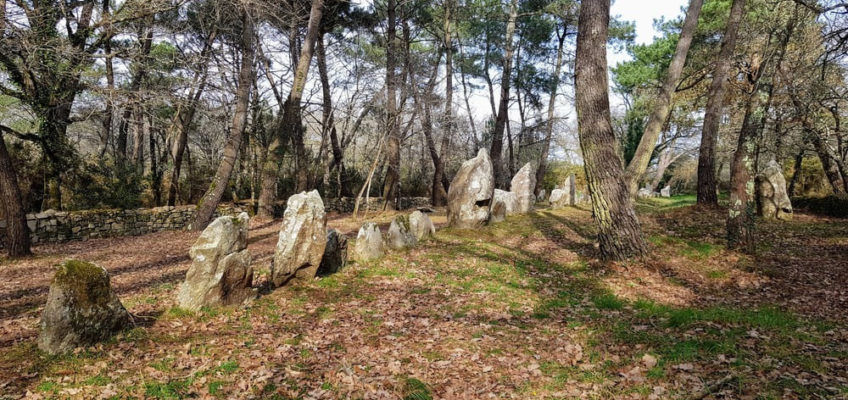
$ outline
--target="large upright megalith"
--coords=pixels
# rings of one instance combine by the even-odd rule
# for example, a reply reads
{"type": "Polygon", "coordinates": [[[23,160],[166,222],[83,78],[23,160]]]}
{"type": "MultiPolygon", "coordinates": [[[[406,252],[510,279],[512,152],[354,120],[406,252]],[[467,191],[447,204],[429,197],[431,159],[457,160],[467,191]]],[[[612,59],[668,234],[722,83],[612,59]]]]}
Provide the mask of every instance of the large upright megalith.
{"type": "Polygon", "coordinates": [[[532,211],[536,200],[534,193],[536,182],[536,169],[533,163],[528,162],[518,171],[511,181],[510,192],[514,193],[516,197],[515,213],[526,213],[532,211]]]}
{"type": "Polygon", "coordinates": [[[50,285],[47,301],[41,317],[38,347],[49,354],[58,354],[71,351],[78,347],[88,346],[107,339],[127,326],[131,317],[111,288],[108,273],[103,267],[77,260],[67,260],[60,265],[50,285]]]}
{"type": "Polygon", "coordinates": [[[247,214],[243,212],[236,217],[224,216],[217,218],[202,232],[189,251],[192,263],[180,288],[177,300],[181,308],[196,311],[205,306],[213,306],[239,304],[256,297],[256,289],[252,288],[253,270],[247,245],[249,218],[247,214]]]}
{"type": "Polygon", "coordinates": [[[758,210],[760,215],[768,219],[788,220],[792,218],[793,209],[786,188],[786,182],[780,166],[775,160],[771,160],[760,174],[758,178],[759,192],[758,210]]]}
{"type": "Polygon", "coordinates": [[[292,195],[288,200],[271,266],[271,283],[275,286],[280,286],[292,279],[308,281],[314,278],[320,265],[326,244],[326,216],[322,199],[317,190],[292,195]]]}
{"type": "Polygon", "coordinates": [[[482,226],[488,222],[493,199],[494,183],[493,168],[491,160],[486,149],[480,149],[476,157],[463,163],[452,182],[448,192],[448,204],[447,209],[448,225],[463,228],[472,228],[482,226]]]}

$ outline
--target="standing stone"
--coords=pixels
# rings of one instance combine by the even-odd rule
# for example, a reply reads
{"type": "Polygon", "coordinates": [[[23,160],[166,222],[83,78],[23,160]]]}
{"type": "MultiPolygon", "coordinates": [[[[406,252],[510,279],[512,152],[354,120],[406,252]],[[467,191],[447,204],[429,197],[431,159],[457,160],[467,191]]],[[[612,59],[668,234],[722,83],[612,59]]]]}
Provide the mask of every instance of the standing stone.
{"type": "Polygon", "coordinates": [[[518,198],[514,192],[509,192],[495,188],[493,198],[493,213],[495,207],[498,203],[502,203],[503,213],[502,218],[517,213],[518,205],[518,198]]]}
{"type": "Polygon", "coordinates": [[[502,201],[496,201],[492,207],[490,215],[489,223],[495,223],[504,221],[507,215],[506,204],[502,201]]]}
{"type": "Polygon", "coordinates": [[[767,219],[790,220],[793,212],[792,205],[786,190],[786,182],[780,166],[775,160],[770,160],[766,167],[761,173],[758,178],[760,200],[758,203],[758,210],[760,215],[767,219]]]}
{"type": "Polygon", "coordinates": [[[671,195],[670,191],[671,189],[669,185],[667,185],[661,189],[660,193],[661,197],[669,198],[671,195]]]}
{"type": "Polygon", "coordinates": [[[514,194],[516,198],[516,204],[514,212],[519,213],[526,213],[532,211],[536,200],[534,193],[536,182],[536,168],[532,163],[528,162],[518,171],[511,181],[510,192],[514,194]]]}
{"type": "Polygon", "coordinates": [[[189,254],[192,260],[192,264],[180,289],[177,300],[181,308],[196,311],[205,306],[212,306],[239,304],[256,297],[256,289],[252,288],[253,270],[250,264],[250,257],[247,245],[249,218],[244,212],[235,217],[226,216],[215,219],[201,234],[191,248],[189,254]]]}
{"type": "Polygon", "coordinates": [[[382,257],[384,253],[384,241],[379,228],[375,222],[368,222],[362,226],[358,232],[354,250],[354,258],[359,261],[366,261],[376,259],[382,257]]]}
{"type": "Polygon", "coordinates": [[[568,197],[566,191],[562,189],[557,188],[557,189],[552,190],[549,200],[552,208],[563,208],[568,206],[568,197]]]}
{"type": "Polygon", "coordinates": [[[397,215],[392,221],[387,234],[387,241],[390,248],[397,250],[413,247],[417,245],[417,239],[411,229],[409,217],[405,215],[397,215]]]}
{"type": "Polygon", "coordinates": [[[322,200],[317,190],[293,195],[288,199],[271,268],[271,281],[274,287],[281,286],[291,279],[306,281],[313,280],[320,265],[326,245],[326,216],[322,200]]]}
{"type": "Polygon", "coordinates": [[[654,197],[654,195],[650,188],[644,187],[646,188],[640,188],[637,193],[637,197],[640,198],[649,198],[654,197]]]}
{"type": "Polygon", "coordinates": [[[435,231],[435,227],[428,215],[419,210],[412,213],[409,217],[410,229],[417,240],[422,240],[425,238],[434,236],[435,231]]]}
{"type": "Polygon", "coordinates": [[[573,173],[568,176],[564,182],[563,187],[565,197],[565,201],[567,205],[572,206],[576,205],[576,177],[574,173],[573,173]]]}
{"type": "Polygon", "coordinates": [[[493,198],[494,184],[493,167],[487,149],[480,149],[477,156],[463,163],[452,182],[448,192],[447,216],[449,225],[460,228],[473,228],[482,226],[488,221],[493,198]]]}
{"type": "Polygon", "coordinates": [[[546,193],[547,194],[545,189],[541,189],[537,197],[537,201],[545,201],[546,197],[546,193]]]}
{"type": "Polygon", "coordinates": [[[348,246],[348,240],[347,236],[333,229],[327,231],[327,240],[324,252],[317,274],[320,275],[327,275],[335,273],[341,270],[346,266],[348,246]]]}
{"type": "Polygon", "coordinates": [[[67,260],[60,265],[50,286],[47,301],[41,317],[38,347],[49,354],[58,354],[71,351],[78,347],[90,345],[107,339],[127,326],[129,322],[129,314],[111,288],[108,273],[104,268],[90,263],[74,260],[67,260]]]}

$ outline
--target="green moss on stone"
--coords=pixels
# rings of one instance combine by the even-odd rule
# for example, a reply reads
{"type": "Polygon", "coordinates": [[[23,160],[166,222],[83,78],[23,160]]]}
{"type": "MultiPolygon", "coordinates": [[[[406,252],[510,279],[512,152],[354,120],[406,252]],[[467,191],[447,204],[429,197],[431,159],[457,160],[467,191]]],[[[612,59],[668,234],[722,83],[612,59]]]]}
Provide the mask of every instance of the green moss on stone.
{"type": "Polygon", "coordinates": [[[83,306],[88,306],[107,303],[109,299],[109,286],[106,274],[103,269],[94,264],[78,260],[68,260],[61,264],[54,278],[54,283],[66,289],[76,297],[77,304],[83,306]]]}
{"type": "Polygon", "coordinates": [[[400,215],[396,217],[396,221],[407,231],[411,230],[409,219],[410,218],[406,215],[400,215]]]}

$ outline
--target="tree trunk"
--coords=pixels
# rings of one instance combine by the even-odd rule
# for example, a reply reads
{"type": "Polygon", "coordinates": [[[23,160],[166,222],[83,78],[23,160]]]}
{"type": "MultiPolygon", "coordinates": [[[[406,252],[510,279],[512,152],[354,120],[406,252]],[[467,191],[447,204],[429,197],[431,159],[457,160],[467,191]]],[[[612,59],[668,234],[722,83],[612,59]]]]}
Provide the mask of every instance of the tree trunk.
{"type": "Polygon", "coordinates": [[[579,138],[584,160],[584,166],[591,195],[594,216],[599,228],[600,251],[603,258],[609,260],[622,260],[646,255],[646,244],[625,183],[622,162],[618,152],[610,117],[606,49],[609,20],[610,0],[583,0],[580,7],[575,68],[575,88],[579,138]]]}
{"type": "Polygon", "coordinates": [[[326,53],[323,36],[317,42],[317,61],[322,88],[323,100],[323,111],[324,129],[329,136],[332,156],[328,171],[330,174],[333,170],[337,170],[337,177],[343,172],[343,152],[335,124],[327,66],[326,57],[326,53]]]}
{"type": "Polygon", "coordinates": [[[749,251],[754,248],[754,216],[756,212],[756,206],[754,196],[754,183],[752,179],[753,164],[752,153],[756,137],[757,127],[754,121],[756,111],[759,106],[758,97],[758,88],[755,88],[748,98],[742,127],[738,139],[737,146],[731,166],[730,199],[727,221],[727,245],[729,249],[741,248],[749,251]]]}
{"type": "Polygon", "coordinates": [[[0,130],[0,203],[3,207],[3,215],[6,221],[6,249],[9,257],[18,257],[31,255],[30,233],[27,223],[25,210],[22,202],[22,198],[15,170],[0,130]]]}
{"type": "Polygon", "coordinates": [[[788,185],[787,192],[788,197],[792,198],[795,194],[796,185],[802,171],[802,165],[803,159],[806,149],[805,150],[806,143],[803,143],[801,149],[795,158],[794,163],[793,174],[790,180],[788,185]]]}
{"type": "Polygon", "coordinates": [[[386,56],[387,114],[387,131],[386,160],[387,168],[383,191],[384,209],[395,209],[394,201],[397,194],[400,177],[400,133],[398,117],[397,94],[398,86],[396,68],[399,49],[396,28],[397,21],[396,14],[397,0],[387,0],[386,56]]]}
{"type": "Polygon", "coordinates": [[[698,169],[698,180],[697,203],[706,206],[718,206],[715,161],[715,151],[718,138],[719,127],[723,109],[724,96],[729,72],[738,34],[738,28],[743,15],[745,0],[733,0],[729,17],[719,53],[713,73],[713,77],[708,96],[708,100],[705,111],[700,149],[698,169]]]}
{"type": "Polygon", "coordinates": [[[500,99],[499,106],[492,138],[490,153],[493,164],[493,173],[496,187],[500,187],[501,183],[504,179],[504,174],[502,160],[502,152],[504,133],[508,119],[508,110],[512,63],[514,51],[513,38],[515,31],[518,8],[518,0],[511,0],[510,5],[510,11],[506,29],[505,42],[505,50],[503,58],[500,99]]]}
{"type": "Polygon", "coordinates": [[[557,31],[558,38],[557,55],[554,74],[551,84],[545,131],[545,138],[543,143],[539,161],[539,165],[536,172],[536,186],[533,193],[538,193],[542,189],[544,177],[547,170],[547,160],[549,155],[554,126],[555,108],[558,87],[559,85],[563,61],[564,45],[567,34],[567,26],[562,26],[563,32],[557,31]]]}
{"type": "MultiPolygon", "coordinates": [[[[434,164],[434,172],[432,184],[432,206],[442,206],[446,205],[447,199],[447,187],[442,184],[445,177],[445,159],[453,132],[453,127],[454,123],[453,116],[453,57],[451,33],[451,1],[446,0],[444,5],[445,17],[444,25],[445,66],[445,88],[444,129],[439,154],[433,158],[434,164]]],[[[429,114],[429,100],[425,111],[429,114]]],[[[428,137],[432,141],[432,134],[428,137]]],[[[428,92],[428,101],[430,96],[428,92]]]]}
{"type": "Polygon", "coordinates": [[[215,175],[209,188],[198,204],[192,229],[196,231],[201,231],[207,227],[227,187],[235,165],[241,145],[245,130],[254,71],[254,50],[255,38],[253,22],[247,10],[243,10],[243,30],[241,40],[241,61],[239,69],[238,84],[235,98],[236,104],[229,137],[223,151],[222,158],[215,175]]]}
{"type": "MultiPolygon", "coordinates": [[[[282,134],[277,134],[269,147],[267,157],[263,167],[261,190],[259,200],[259,217],[271,217],[273,213],[273,206],[276,196],[275,184],[282,155],[280,150],[282,138],[286,137],[287,132],[293,135],[298,135],[294,130],[300,130],[301,121],[299,113],[302,95],[305,85],[316,41],[318,37],[324,2],[323,0],[312,0],[310,16],[307,28],[306,39],[301,49],[291,90],[283,108],[283,115],[281,123],[282,134]]],[[[305,190],[305,175],[298,174],[298,188],[305,190]]],[[[302,133],[300,139],[302,144],[302,133]]]]}
{"type": "Polygon", "coordinates": [[[697,26],[699,14],[703,4],[703,0],[691,0],[686,15],[683,26],[672,61],[669,66],[665,80],[655,101],[652,112],[649,117],[642,136],[634,154],[626,169],[627,179],[630,195],[635,198],[638,187],[639,180],[646,170],[649,164],[663,126],[671,111],[673,96],[680,79],[686,60],[689,48],[692,42],[697,26]]]}
{"type": "Polygon", "coordinates": [[[190,92],[187,97],[189,101],[185,108],[178,108],[176,115],[170,129],[178,129],[176,135],[169,134],[169,137],[174,138],[172,146],[172,156],[174,164],[171,176],[171,181],[169,186],[167,202],[168,206],[175,206],[177,201],[183,156],[187,145],[188,135],[196,110],[198,104],[207,84],[208,64],[209,58],[213,44],[217,36],[217,28],[213,28],[212,32],[207,36],[204,47],[201,51],[201,70],[197,76],[190,92]]]}

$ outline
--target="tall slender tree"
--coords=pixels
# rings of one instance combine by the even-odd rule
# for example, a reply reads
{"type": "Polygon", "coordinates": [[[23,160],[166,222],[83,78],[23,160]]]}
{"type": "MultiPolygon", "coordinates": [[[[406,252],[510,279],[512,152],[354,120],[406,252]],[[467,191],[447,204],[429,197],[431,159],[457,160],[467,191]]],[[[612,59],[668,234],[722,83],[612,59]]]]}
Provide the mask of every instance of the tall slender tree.
{"type": "Polygon", "coordinates": [[[242,24],[239,45],[241,58],[239,68],[235,100],[235,105],[229,137],[224,147],[221,160],[209,188],[204,195],[198,205],[192,225],[192,229],[199,231],[205,229],[211,221],[213,215],[227,188],[240,151],[248,116],[248,110],[255,69],[255,40],[254,21],[248,9],[243,4],[241,20],[242,24]]]}
{"type": "MultiPolygon", "coordinates": [[[[293,135],[295,130],[299,130],[302,122],[300,118],[301,101],[316,43],[319,37],[321,21],[324,4],[324,0],[312,0],[306,36],[299,54],[290,93],[284,103],[280,130],[275,137],[268,150],[268,156],[263,167],[261,190],[259,200],[259,215],[265,217],[273,216],[273,205],[276,195],[275,184],[281,158],[280,148],[283,138],[293,135]]],[[[306,190],[304,176],[299,173],[297,189],[306,190]]],[[[301,145],[303,140],[302,135],[299,140],[301,145]]],[[[305,153],[300,156],[305,160],[305,153]]],[[[299,168],[305,168],[301,164],[299,168]]],[[[304,174],[308,171],[300,171],[304,174]]]]}
{"type": "Polygon", "coordinates": [[[726,87],[733,54],[735,50],[739,27],[745,6],[745,0],[733,0],[720,48],[713,71],[704,118],[698,165],[698,178],[697,201],[698,205],[713,206],[718,205],[715,156],[719,127],[724,105],[726,87]]]}
{"type": "Polygon", "coordinates": [[[578,22],[575,74],[576,107],[578,118],[578,131],[586,175],[592,200],[593,213],[599,229],[600,252],[604,259],[615,260],[644,256],[647,251],[640,224],[637,218],[625,183],[622,162],[617,150],[616,141],[612,126],[609,106],[606,44],[608,37],[610,0],[582,0],[578,22]]]}

